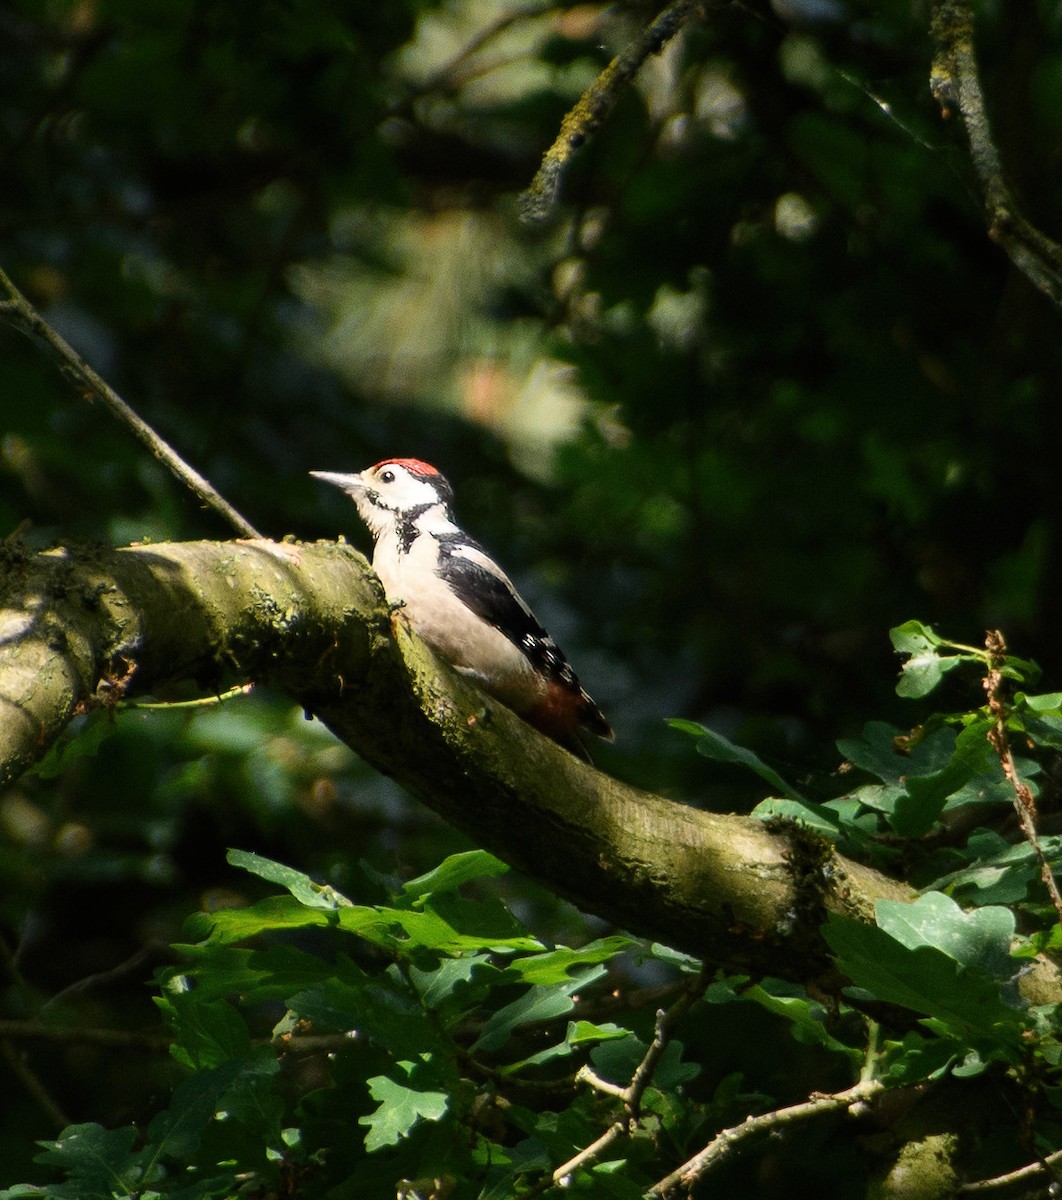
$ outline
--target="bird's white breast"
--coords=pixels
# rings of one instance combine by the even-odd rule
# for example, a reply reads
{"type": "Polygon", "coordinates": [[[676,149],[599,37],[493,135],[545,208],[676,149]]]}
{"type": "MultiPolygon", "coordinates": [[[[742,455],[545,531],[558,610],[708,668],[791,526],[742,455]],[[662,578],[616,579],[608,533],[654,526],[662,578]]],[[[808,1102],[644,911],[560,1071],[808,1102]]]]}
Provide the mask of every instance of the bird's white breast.
{"type": "Polygon", "coordinates": [[[436,573],[438,543],[428,532],[416,537],[406,552],[400,553],[397,533],[387,533],[377,542],[373,564],[391,604],[402,604],[401,611],[417,634],[461,672],[474,676],[487,691],[518,712],[529,708],[540,699],[544,687],[525,656],[507,637],[470,610],[436,573]]]}

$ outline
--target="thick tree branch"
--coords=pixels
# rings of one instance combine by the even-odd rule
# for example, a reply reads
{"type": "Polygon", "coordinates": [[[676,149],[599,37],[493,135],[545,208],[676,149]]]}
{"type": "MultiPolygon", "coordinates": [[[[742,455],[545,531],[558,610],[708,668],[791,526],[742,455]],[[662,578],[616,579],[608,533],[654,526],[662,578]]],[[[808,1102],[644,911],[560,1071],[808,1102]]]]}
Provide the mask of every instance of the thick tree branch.
{"type": "Polygon", "coordinates": [[[259,541],[221,544],[204,542],[29,555],[10,549],[0,567],[0,783],[8,782],[41,756],[77,710],[181,678],[216,686],[224,674],[268,680],[309,708],[359,754],[489,849],[582,906],[624,927],[728,966],[806,979],[828,962],[817,931],[826,910],[869,919],[876,898],[908,898],[907,889],[860,865],[840,860],[791,863],[802,854],[800,841],[755,820],[700,811],[627,786],[578,761],[441,665],[398,616],[392,622],[376,579],[362,556],[343,544],[293,545],[259,541]]]}
{"type": "Polygon", "coordinates": [[[1056,303],[1062,305],[1062,248],[1036,228],[1022,212],[1006,180],[986,111],[975,54],[973,14],[968,0],[933,0],[931,31],[935,46],[930,82],[933,93],[946,115],[958,108],[969,142],[971,159],[980,184],[989,235],[1001,245],[1017,268],[1056,303]]]}

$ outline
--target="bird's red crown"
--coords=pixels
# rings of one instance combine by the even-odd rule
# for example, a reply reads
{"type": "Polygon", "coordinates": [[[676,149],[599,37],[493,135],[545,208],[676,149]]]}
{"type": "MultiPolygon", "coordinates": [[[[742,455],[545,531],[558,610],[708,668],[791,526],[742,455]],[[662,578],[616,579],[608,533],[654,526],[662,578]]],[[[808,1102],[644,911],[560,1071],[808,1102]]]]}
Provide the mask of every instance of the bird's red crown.
{"type": "Polygon", "coordinates": [[[423,477],[439,476],[439,472],[434,466],[416,458],[391,458],[393,459],[382,460],[369,469],[374,472],[387,465],[397,465],[403,468],[413,475],[423,477]]]}

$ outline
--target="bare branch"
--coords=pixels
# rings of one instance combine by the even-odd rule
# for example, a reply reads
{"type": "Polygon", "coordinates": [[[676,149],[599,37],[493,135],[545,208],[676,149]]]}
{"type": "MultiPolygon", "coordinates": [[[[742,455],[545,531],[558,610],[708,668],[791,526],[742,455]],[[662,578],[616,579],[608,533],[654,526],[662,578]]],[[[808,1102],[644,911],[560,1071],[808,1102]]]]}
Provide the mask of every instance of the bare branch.
{"type": "Polygon", "coordinates": [[[423,81],[390,107],[389,113],[393,116],[408,112],[418,98],[436,92],[453,91],[483,71],[482,67],[470,66],[475,56],[497,37],[519,22],[536,18],[550,12],[554,7],[550,0],[532,0],[500,14],[475,33],[465,45],[446,62],[437,68],[423,81]]]}
{"type": "Polygon", "coordinates": [[[931,89],[946,117],[957,108],[962,118],[969,143],[971,159],[980,184],[989,236],[1000,244],[1016,267],[1057,304],[1062,305],[1062,248],[1030,223],[1022,212],[1004,176],[999,151],[993,139],[984,101],[974,47],[973,14],[968,0],[933,0],[931,32],[936,48],[930,76],[931,89]]]}
{"type": "Polygon", "coordinates": [[[151,1052],[165,1052],[172,1044],[173,1040],[171,1036],[94,1027],[84,1028],[58,1026],[36,1021],[8,1019],[0,1019],[0,1038],[14,1042],[29,1041],[40,1041],[64,1044],[83,1044],[112,1049],[136,1049],[151,1052]]]}
{"type": "MultiPolygon", "coordinates": [[[[1062,1166],[1062,1150],[1045,1156],[1042,1160],[1028,1164],[1011,1172],[992,1178],[964,1183],[957,1186],[955,1192],[956,1196],[987,1197],[1008,1189],[1021,1187],[1026,1189],[1041,1183],[1045,1185],[1057,1182],[1057,1173],[1054,1168],[1062,1166]]],[[[1051,1195],[1045,1191],[1044,1195],[1051,1195]]]]}
{"type": "Polygon", "coordinates": [[[672,1028],[704,991],[707,981],[704,972],[667,1010],[657,1010],[654,1038],[635,1070],[628,1085],[620,1087],[602,1079],[588,1067],[582,1067],[575,1080],[589,1083],[597,1091],[623,1101],[625,1118],[615,1120],[602,1135],[525,1193],[528,1198],[536,1196],[553,1186],[561,1186],[579,1170],[595,1161],[616,1142],[634,1133],[639,1121],[641,1100],[668,1045],[672,1028]]]}
{"type": "Polygon", "coordinates": [[[70,1119],[59,1106],[35,1072],[25,1062],[21,1053],[6,1039],[0,1039],[0,1052],[10,1068],[57,1131],[61,1131],[71,1124],[70,1119]]]}
{"type": "Polygon", "coordinates": [[[0,286],[9,298],[0,301],[0,317],[28,337],[38,339],[48,346],[55,356],[64,375],[85,399],[100,399],[166,467],[209,508],[213,510],[241,536],[256,538],[262,535],[219,494],[213,486],[193,468],[133,410],[43,317],[17,288],[4,271],[0,268],[0,286]]]}
{"type": "Polygon", "coordinates": [[[1044,852],[1037,833],[1035,800],[1028,784],[1020,777],[1011,747],[1007,727],[1008,710],[1004,696],[1004,680],[1002,669],[1006,655],[1006,645],[1001,631],[989,630],[986,636],[989,669],[983,682],[988,701],[988,707],[994,723],[987,737],[999,759],[1004,775],[1013,789],[1014,805],[1022,831],[1040,866],[1041,878],[1058,916],[1062,921],[1062,898],[1051,865],[1044,852]]]}
{"type": "Polygon", "coordinates": [[[656,54],[694,16],[701,12],[706,0],[673,0],[600,74],[564,118],[557,138],[545,155],[532,183],[519,199],[522,219],[530,225],[547,221],[555,210],[563,177],[573,155],[606,120],[624,89],[631,83],[639,68],[651,54],[656,54]]]}
{"type": "Polygon", "coordinates": [[[688,1189],[710,1171],[749,1147],[757,1139],[832,1113],[848,1109],[871,1101],[885,1090],[885,1085],[879,1081],[864,1081],[840,1093],[817,1095],[802,1103],[748,1118],[740,1125],[721,1131],[703,1150],[656,1184],[646,1194],[647,1200],[661,1200],[679,1189],[688,1189]]]}
{"type": "Polygon", "coordinates": [[[595,1090],[605,1095],[625,1101],[628,1094],[628,1086],[614,1084],[601,1078],[588,1065],[584,1065],[576,1074],[575,1081],[588,1083],[595,1090]]]}

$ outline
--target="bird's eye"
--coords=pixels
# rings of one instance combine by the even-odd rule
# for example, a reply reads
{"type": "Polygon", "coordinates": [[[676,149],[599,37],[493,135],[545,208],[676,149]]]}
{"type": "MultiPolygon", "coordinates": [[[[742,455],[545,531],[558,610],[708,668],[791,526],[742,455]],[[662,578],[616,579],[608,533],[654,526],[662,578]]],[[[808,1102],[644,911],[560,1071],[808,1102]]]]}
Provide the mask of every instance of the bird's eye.
{"type": "Polygon", "coordinates": [[[388,484],[394,481],[395,477],[394,471],[387,470],[382,472],[380,478],[382,483],[388,484]]]}

